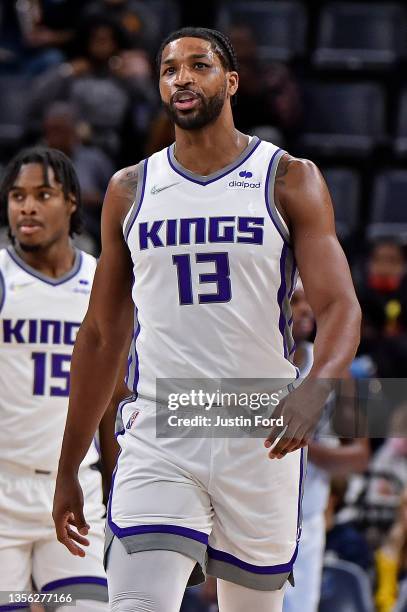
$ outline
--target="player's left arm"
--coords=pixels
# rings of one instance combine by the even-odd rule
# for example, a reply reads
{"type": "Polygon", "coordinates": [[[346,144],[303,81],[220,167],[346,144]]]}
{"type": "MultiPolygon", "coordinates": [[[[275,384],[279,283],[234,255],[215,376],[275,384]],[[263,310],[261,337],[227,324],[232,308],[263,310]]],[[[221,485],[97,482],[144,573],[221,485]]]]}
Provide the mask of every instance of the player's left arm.
{"type": "Polygon", "coordinates": [[[288,221],[295,257],[306,295],[316,319],[317,331],[314,346],[314,361],[310,376],[321,378],[339,378],[346,372],[354,357],[360,340],[361,311],[355,292],[348,263],[336,235],[332,202],[325,182],[316,165],[307,160],[301,160],[285,156],[276,180],[275,194],[277,206],[280,206],[288,221]]]}
{"type": "MultiPolygon", "coordinates": [[[[314,346],[314,363],[307,380],[320,379],[313,387],[316,396],[323,394],[323,380],[339,378],[346,372],[355,355],[360,339],[361,310],[357,300],[347,260],[336,236],[332,202],[325,182],[318,168],[310,161],[293,158],[285,154],[280,161],[275,184],[275,204],[288,224],[295,257],[307,299],[315,315],[317,331],[314,346]]],[[[304,430],[299,424],[297,436],[282,438],[270,453],[270,457],[279,457],[307,444],[307,439],[300,432],[304,430]]],[[[270,448],[276,438],[274,431],[264,443],[270,448]]],[[[311,386],[300,386],[302,396],[311,386]]]]}

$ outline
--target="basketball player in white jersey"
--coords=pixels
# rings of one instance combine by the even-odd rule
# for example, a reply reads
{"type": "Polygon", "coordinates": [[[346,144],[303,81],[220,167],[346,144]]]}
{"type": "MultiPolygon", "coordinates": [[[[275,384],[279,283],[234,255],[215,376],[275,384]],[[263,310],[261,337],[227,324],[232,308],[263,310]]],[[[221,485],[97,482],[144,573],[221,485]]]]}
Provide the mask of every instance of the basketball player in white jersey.
{"type": "Polygon", "coordinates": [[[10,246],[0,251],[0,591],[0,610],[29,609],[29,604],[18,598],[22,591],[36,589],[41,596],[52,596],[50,601],[59,603],[57,610],[73,609],[62,604],[67,598],[78,601],[76,610],[93,612],[107,610],[107,588],[103,565],[103,505],[100,473],[91,467],[98,461],[98,454],[93,441],[89,444],[79,470],[87,508],[94,526],[88,556],[84,559],[74,557],[60,546],[55,536],[52,519],[52,504],[58,460],[67,412],[71,356],[77,331],[86,312],[96,264],[94,257],[73,248],[70,237],[80,229],[80,192],[73,165],[64,154],[54,149],[35,148],[22,151],[7,165],[0,189],[1,213],[6,213],[11,241],[10,246]]]}
{"type": "MultiPolygon", "coordinates": [[[[175,124],[176,143],[137,165],[119,172],[111,180],[104,203],[102,227],[102,249],[88,311],[74,349],[70,405],[59,466],[53,515],[59,540],[75,555],[82,554],[88,533],[77,475],[78,467],[114,387],[121,349],[129,329],[135,323],[126,379],[132,395],[119,406],[118,440],[121,448],[108,508],[106,558],[111,611],[177,612],[186,586],[203,580],[206,572],[217,576],[219,605],[221,612],[280,612],[286,583],[292,576],[300,531],[300,499],[304,476],[306,439],[303,434],[280,437],[274,446],[275,431],[263,442],[257,438],[183,438],[155,437],[156,378],[210,379],[277,378],[294,381],[298,373],[289,358],[293,351],[289,303],[298,266],[318,322],[314,364],[309,377],[339,377],[355,354],[359,336],[360,315],[347,262],[335,236],[331,202],[321,175],[312,163],[295,159],[271,144],[241,133],[234,127],[231,104],[239,86],[236,59],[229,40],[218,31],[192,27],[173,33],[164,42],[158,55],[160,96],[175,124]],[[68,518],[73,514],[77,532],[70,530],[68,518]]],[[[302,385],[285,401],[285,411],[297,397],[302,385]]]]}

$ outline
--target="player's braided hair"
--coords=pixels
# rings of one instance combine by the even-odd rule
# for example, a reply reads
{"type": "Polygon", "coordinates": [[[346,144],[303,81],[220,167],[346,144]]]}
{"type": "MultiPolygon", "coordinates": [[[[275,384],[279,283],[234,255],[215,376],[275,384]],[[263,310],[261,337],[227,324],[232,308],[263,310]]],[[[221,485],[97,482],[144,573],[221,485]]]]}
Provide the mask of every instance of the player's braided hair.
{"type": "Polygon", "coordinates": [[[55,178],[61,185],[65,199],[72,197],[75,199],[76,209],[71,216],[70,221],[70,236],[80,233],[82,229],[81,193],[79,183],[72,162],[65,154],[58,150],[46,147],[39,146],[24,149],[13,157],[6,167],[0,185],[0,219],[2,225],[7,225],[7,203],[9,191],[11,190],[23,165],[31,163],[37,163],[43,166],[44,174],[44,184],[49,186],[49,178],[48,169],[52,168],[55,178]]]}
{"type": "MultiPolygon", "coordinates": [[[[159,73],[163,51],[166,45],[175,40],[186,37],[199,38],[209,41],[220,59],[223,66],[227,71],[238,71],[238,63],[236,54],[232,44],[228,36],[217,30],[199,27],[185,27],[170,34],[165,38],[160,47],[156,57],[156,66],[159,73]]],[[[232,104],[236,104],[236,93],[231,100],[232,104]]]]}

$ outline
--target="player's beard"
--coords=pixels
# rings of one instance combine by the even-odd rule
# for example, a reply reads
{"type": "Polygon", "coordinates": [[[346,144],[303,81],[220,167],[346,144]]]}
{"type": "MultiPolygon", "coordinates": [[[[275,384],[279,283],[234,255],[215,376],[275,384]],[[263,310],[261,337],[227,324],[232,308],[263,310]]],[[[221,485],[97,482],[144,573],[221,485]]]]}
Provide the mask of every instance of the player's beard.
{"type": "Polygon", "coordinates": [[[39,244],[26,244],[18,241],[18,245],[20,249],[24,252],[28,253],[32,253],[41,251],[43,249],[43,245],[39,244]]]}
{"type": "Polygon", "coordinates": [[[179,111],[171,101],[169,104],[163,103],[164,107],[171,120],[179,127],[186,130],[198,130],[214,122],[219,116],[225,103],[226,93],[226,85],[220,91],[213,96],[205,98],[198,94],[201,104],[199,109],[186,112],[179,111]]]}

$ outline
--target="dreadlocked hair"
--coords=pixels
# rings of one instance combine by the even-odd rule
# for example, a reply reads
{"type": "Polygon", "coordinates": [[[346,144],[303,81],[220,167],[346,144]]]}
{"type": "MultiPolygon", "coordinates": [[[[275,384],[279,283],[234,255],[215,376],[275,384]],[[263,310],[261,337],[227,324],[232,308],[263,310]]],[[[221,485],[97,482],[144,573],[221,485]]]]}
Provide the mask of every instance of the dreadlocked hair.
{"type": "MultiPolygon", "coordinates": [[[[199,27],[184,27],[170,34],[165,38],[160,47],[156,57],[156,67],[159,74],[163,50],[169,43],[182,38],[188,37],[204,39],[210,42],[213,50],[218,56],[225,70],[230,71],[238,71],[238,63],[236,54],[232,44],[228,36],[217,30],[199,27]]],[[[236,93],[231,100],[233,106],[236,102],[236,93]]]]}
{"type": "Polygon", "coordinates": [[[71,160],[63,153],[59,150],[40,146],[24,149],[12,158],[6,167],[0,185],[0,219],[2,225],[8,225],[7,214],[7,210],[8,194],[14,185],[22,166],[30,163],[39,164],[43,167],[44,179],[44,184],[50,187],[49,178],[49,168],[52,168],[56,181],[61,184],[65,200],[71,198],[75,199],[76,209],[71,215],[70,222],[69,235],[79,234],[82,230],[82,210],[80,186],[71,160]]]}

